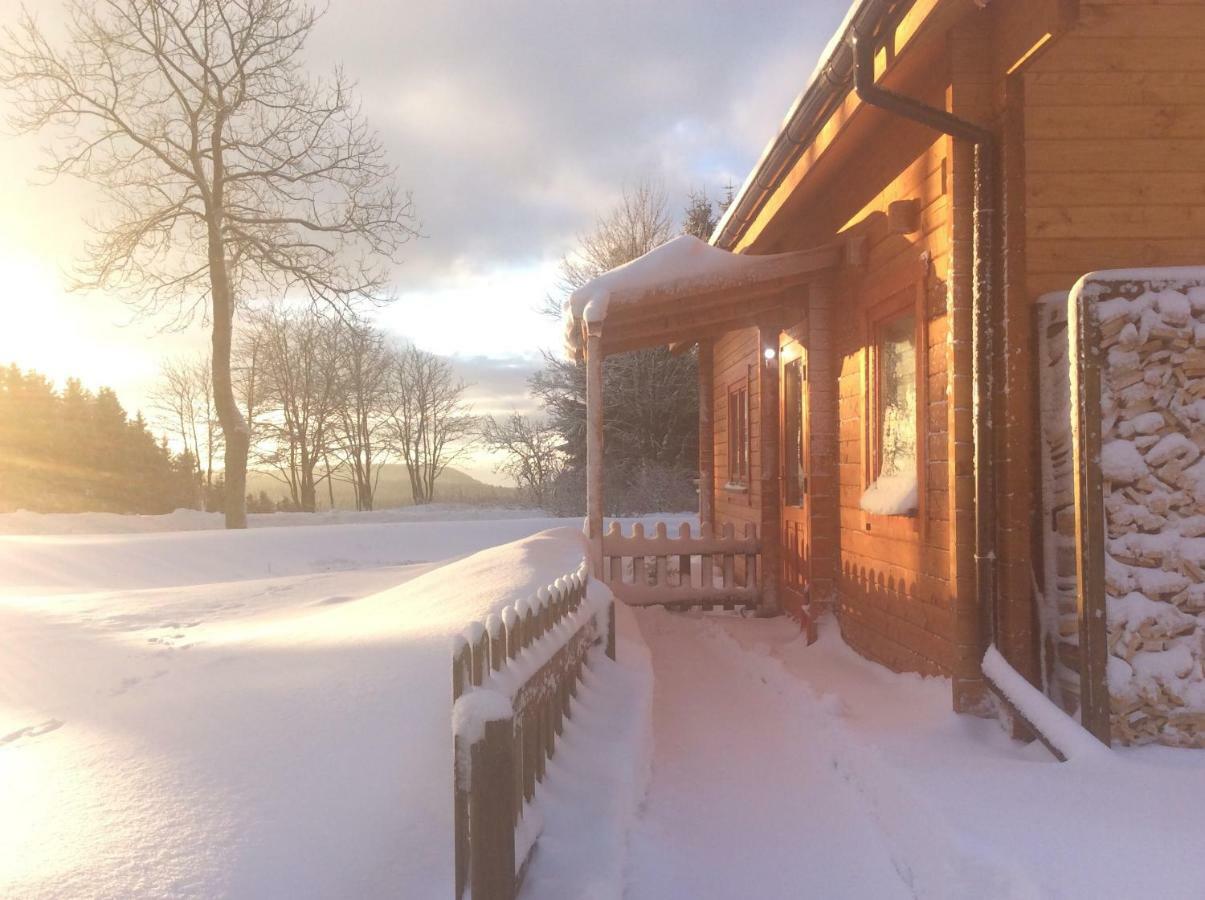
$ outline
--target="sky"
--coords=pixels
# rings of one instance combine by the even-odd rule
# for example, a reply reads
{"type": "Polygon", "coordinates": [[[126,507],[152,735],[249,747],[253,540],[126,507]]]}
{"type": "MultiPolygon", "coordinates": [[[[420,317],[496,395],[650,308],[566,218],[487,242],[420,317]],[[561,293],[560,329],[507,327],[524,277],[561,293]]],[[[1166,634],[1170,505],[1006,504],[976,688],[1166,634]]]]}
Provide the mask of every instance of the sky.
{"type": "MultiPolygon", "coordinates": [[[[557,263],[630,184],[647,179],[663,185],[676,215],[693,188],[717,198],[728,183],[739,186],[778,127],[845,11],[846,0],[777,0],[755,4],[661,0],[654,2],[448,0],[434,3],[381,0],[333,0],[307,46],[308,65],[319,74],[339,65],[357,83],[365,114],[397,163],[401,187],[411,191],[423,237],[404,246],[394,282],[395,301],[376,315],[381,326],[431,352],[450,356],[471,386],[470,397],[478,412],[532,411],[524,381],[540,363],[540,352],[559,347],[559,325],[537,311],[544,296],[557,291],[557,263]]],[[[207,339],[202,323],[176,329],[168,319],[138,318],[117,298],[66,292],[67,276],[84,251],[88,222],[102,212],[94,190],[75,181],[41,184],[42,137],[13,136],[6,127],[0,137],[0,282],[6,314],[0,328],[0,363],[36,369],[59,381],[74,375],[90,387],[111,386],[129,410],[149,409],[148,396],[163,358],[203,352],[207,339]]],[[[52,26],[61,15],[59,0],[37,0],[38,15],[52,26]]],[[[17,0],[0,0],[0,26],[12,23],[21,7],[17,0]]],[[[479,457],[463,468],[494,482],[490,461],[479,457]]],[[[0,115],[8,114],[8,100],[0,93],[0,115]]]]}

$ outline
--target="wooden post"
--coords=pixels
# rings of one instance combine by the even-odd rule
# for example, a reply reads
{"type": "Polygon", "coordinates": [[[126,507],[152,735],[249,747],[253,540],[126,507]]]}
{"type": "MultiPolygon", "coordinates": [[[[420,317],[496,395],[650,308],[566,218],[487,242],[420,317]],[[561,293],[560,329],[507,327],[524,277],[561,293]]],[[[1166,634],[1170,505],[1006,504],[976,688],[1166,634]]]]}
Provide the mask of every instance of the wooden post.
{"type": "Polygon", "coordinates": [[[699,484],[699,513],[700,525],[715,525],[714,431],[714,342],[710,340],[699,341],[697,362],[698,366],[699,484]]]}
{"type": "Polygon", "coordinates": [[[807,486],[809,588],[809,627],[814,635],[815,619],[824,607],[831,606],[835,596],[839,549],[838,470],[838,371],[834,333],[835,329],[836,301],[833,287],[828,279],[820,279],[809,286],[809,306],[807,340],[807,414],[806,433],[808,461],[807,486]]]}
{"type": "Polygon", "coordinates": [[[607,633],[605,649],[606,655],[612,660],[616,660],[616,631],[615,602],[613,599],[608,605],[608,612],[607,633]]]}
{"type": "Polygon", "coordinates": [[[587,518],[586,531],[590,555],[591,575],[601,580],[603,576],[602,566],[603,512],[602,492],[603,488],[603,354],[601,348],[601,324],[591,322],[588,327],[586,358],[587,375],[586,382],[587,425],[586,432],[587,467],[586,498],[587,518]]]}
{"type": "Polygon", "coordinates": [[[1110,703],[1107,680],[1107,640],[1105,614],[1105,516],[1100,464],[1101,442],[1101,348],[1097,311],[1092,300],[1080,291],[1072,294],[1073,307],[1069,309],[1069,351],[1072,363],[1071,370],[1075,510],[1077,569],[1077,606],[1080,646],[1081,724],[1108,747],[1111,741],[1110,703]]]}
{"type": "MultiPolygon", "coordinates": [[[[468,886],[470,850],[469,821],[469,797],[466,774],[461,764],[461,737],[453,735],[454,836],[454,896],[459,900],[464,894],[468,886]]],[[[471,681],[471,662],[472,652],[470,644],[464,637],[458,637],[455,642],[453,656],[452,700],[454,704],[464,693],[471,681]]]]}
{"type": "Polygon", "coordinates": [[[778,583],[780,575],[780,528],[779,413],[779,345],[781,329],[779,322],[758,324],[759,347],[758,356],[760,483],[760,528],[762,557],[759,614],[768,616],[779,614],[778,583]],[[772,351],[772,356],[767,358],[767,351],[772,351]]]}
{"type": "Polygon", "coordinates": [[[513,720],[509,717],[485,723],[483,739],[472,745],[469,811],[471,857],[470,864],[470,883],[472,896],[481,900],[514,900],[516,887],[516,869],[514,847],[513,720]]]}

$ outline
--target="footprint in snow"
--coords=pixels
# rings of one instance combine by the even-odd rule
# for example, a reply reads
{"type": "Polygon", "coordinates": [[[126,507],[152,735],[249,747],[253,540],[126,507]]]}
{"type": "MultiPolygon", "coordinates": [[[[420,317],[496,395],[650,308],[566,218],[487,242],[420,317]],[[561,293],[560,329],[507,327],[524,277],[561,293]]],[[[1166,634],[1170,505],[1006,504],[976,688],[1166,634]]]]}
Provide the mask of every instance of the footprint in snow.
{"type": "Polygon", "coordinates": [[[37,725],[26,727],[10,733],[0,738],[0,748],[25,738],[34,738],[56,730],[64,725],[63,721],[56,719],[51,719],[37,725]]]}
{"type": "Polygon", "coordinates": [[[110,696],[118,696],[127,692],[132,687],[140,683],[143,678],[130,676],[130,677],[123,678],[119,686],[110,691],[110,696]]]}
{"type": "Polygon", "coordinates": [[[353,597],[344,595],[338,595],[336,596],[328,597],[317,602],[317,605],[333,605],[345,603],[353,600],[353,597]]]}

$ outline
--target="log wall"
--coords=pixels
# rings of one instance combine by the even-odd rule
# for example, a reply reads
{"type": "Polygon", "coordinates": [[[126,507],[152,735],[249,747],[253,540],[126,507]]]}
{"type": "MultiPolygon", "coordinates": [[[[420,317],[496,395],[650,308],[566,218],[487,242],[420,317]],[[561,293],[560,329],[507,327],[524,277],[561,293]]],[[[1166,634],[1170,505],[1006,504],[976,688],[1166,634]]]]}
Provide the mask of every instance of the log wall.
{"type": "Polygon", "coordinates": [[[1068,290],[1084,272],[1119,267],[1200,264],[1205,241],[1205,3],[1101,2],[1082,1],[1076,23],[1037,59],[1024,77],[1028,285],[1032,299],[1048,291],[1068,290]]]}

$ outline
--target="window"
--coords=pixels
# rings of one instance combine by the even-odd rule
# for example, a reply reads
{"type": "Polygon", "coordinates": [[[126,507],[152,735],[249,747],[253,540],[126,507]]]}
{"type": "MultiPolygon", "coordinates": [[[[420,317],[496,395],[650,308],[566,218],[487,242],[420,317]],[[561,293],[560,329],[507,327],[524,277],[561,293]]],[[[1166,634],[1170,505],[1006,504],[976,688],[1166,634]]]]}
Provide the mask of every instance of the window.
{"type": "Polygon", "coordinates": [[[783,368],[784,426],[783,442],[784,450],[784,504],[790,507],[802,507],[806,490],[803,460],[803,369],[802,360],[797,358],[785,363],[783,368]]]}
{"type": "Polygon", "coordinates": [[[872,361],[873,369],[873,470],[874,480],[861,499],[861,508],[868,512],[884,515],[911,515],[916,513],[918,500],[918,416],[916,314],[910,309],[881,322],[876,328],[872,361]]]}
{"type": "Polygon", "coordinates": [[[747,486],[749,478],[749,466],[750,450],[749,441],[748,386],[746,381],[729,389],[728,399],[728,482],[730,486],[747,486]]]}

